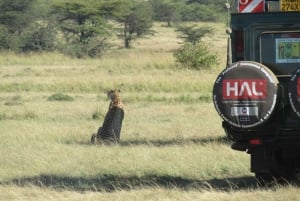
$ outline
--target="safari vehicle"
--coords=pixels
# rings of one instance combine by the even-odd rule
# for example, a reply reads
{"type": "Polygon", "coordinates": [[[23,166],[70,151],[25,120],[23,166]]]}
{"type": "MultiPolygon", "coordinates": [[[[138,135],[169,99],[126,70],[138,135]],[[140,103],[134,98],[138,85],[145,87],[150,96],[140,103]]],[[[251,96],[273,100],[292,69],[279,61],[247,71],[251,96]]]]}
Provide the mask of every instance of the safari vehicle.
{"type": "Polygon", "coordinates": [[[229,26],[227,30],[228,35],[227,64],[225,69],[217,76],[213,89],[213,102],[216,110],[223,120],[222,125],[229,139],[233,141],[231,148],[235,150],[247,152],[251,157],[251,171],[262,181],[273,179],[294,179],[300,172],[300,0],[279,0],[275,1],[261,0],[237,0],[231,4],[226,3],[229,13],[229,26]]]}

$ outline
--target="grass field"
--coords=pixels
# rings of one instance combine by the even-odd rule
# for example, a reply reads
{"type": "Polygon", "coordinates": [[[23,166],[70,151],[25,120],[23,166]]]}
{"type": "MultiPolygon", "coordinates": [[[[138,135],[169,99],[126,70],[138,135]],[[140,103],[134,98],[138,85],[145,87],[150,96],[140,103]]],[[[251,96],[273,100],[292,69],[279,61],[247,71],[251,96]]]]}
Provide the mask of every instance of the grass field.
{"type": "Polygon", "coordinates": [[[100,59],[71,59],[56,53],[52,54],[16,55],[12,53],[0,53],[0,60],[0,181],[0,200],[120,200],[127,201],[154,200],[178,200],[182,201],[213,200],[300,200],[300,195],[297,186],[276,186],[272,188],[260,188],[250,171],[249,155],[231,150],[221,127],[221,121],[214,109],[211,99],[211,91],[214,80],[225,63],[226,51],[226,39],[224,26],[220,24],[212,25],[216,33],[206,38],[212,48],[219,56],[219,65],[208,71],[183,70],[176,67],[172,53],[180,44],[173,29],[156,24],[156,35],[136,41],[132,50],[115,49],[100,59]],[[89,143],[91,135],[101,125],[109,103],[106,97],[106,90],[120,87],[125,106],[125,118],[123,122],[120,145],[109,146],[93,145],[89,143]],[[53,101],[48,98],[55,94],[68,95],[72,100],[59,100],[53,101]],[[98,118],[92,118],[95,113],[98,118]]]}

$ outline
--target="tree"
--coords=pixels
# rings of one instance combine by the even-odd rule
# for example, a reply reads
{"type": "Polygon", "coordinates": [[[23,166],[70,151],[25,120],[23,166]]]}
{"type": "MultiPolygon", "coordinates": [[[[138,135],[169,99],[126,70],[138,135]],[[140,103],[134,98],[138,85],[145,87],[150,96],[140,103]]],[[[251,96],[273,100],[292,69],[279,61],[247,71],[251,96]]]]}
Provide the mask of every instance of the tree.
{"type": "Polygon", "coordinates": [[[224,8],[224,0],[166,0],[149,0],[149,1],[153,8],[154,12],[154,16],[155,20],[166,22],[168,26],[171,26],[173,22],[184,21],[213,21],[215,22],[223,19],[226,15],[224,8]]]}
{"type": "Polygon", "coordinates": [[[131,42],[135,39],[151,33],[152,21],[152,9],[149,3],[146,1],[137,2],[128,0],[118,0],[114,2],[115,7],[113,13],[114,18],[120,23],[122,27],[120,31],[119,37],[123,39],[125,48],[130,48],[131,42]]]}
{"type": "Polygon", "coordinates": [[[0,2],[0,24],[6,26],[6,27],[9,32],[10,33],[14,34],[15,33],[21,33],[23,29],[31,23],[34,19],[31,14],[33,14],[29,11],[32,11],[31,8],[35,0],[3,0],[1,1],[0,2]]]}
{"type": "Polygon", "coordinates": [[[85,55],[94,56],[99,52],[103,51],[105,45],[105,41],[108,36],[109,27],[106,20],[105,20],[101,11],[102,10],[102,6],[101,2],[97,1],[79,1],[70,1],[57,4],[53,5],[53,9],[52,13],[55,14],[60,28],[64,35],[67,45],[69,45],[69,53],[74,54],[78,57],[81,57],[85,55]]]}
{"type": "Polygon", "coordinates": [[[23,39],[23,44],[19,47],[21,48],[23,52],[29,52],[36,51],[34,52],[41,51],[51,51],[55,50],[55,42],[57,31],[56,33],[54,25],[48,22],[43,22],[45,23],[35,23],[31,26],[30,26],[26,29],[24,31],[21,38],[23,39]]]}
{"type": "Polygon", "coordinates": [[[21,46],[23,42],[22,35],[25,29],[32,24],[34,20],[32,7],[36,0],[1,0],[0,3],[0,49],[8,49],[18,51],[21,46]]]}
{"type": "Polygon", "coordinates": [[[182,20],[185,21],[214,21],[212,22],[220,21],[224,20],[226,15],[227,14],[225,8],[224,10],[225,3],[228,1],[224,0],[213,0],[215,1],[207,0],[187,0],[185,8],[186,9],[182,10],[182,20]]]}
{"type": "Polygon", "coordinates": [[[9,49],[10,45],[9,44],[9,40],[10,42],[8,35],[9,37],[9,32],[6,26],[2,25],[0,25],[0,50],[4,50],[9,49]]]}
{"type": "Polygon", "coordinates": [[[193,26],[178,26],[176,30],[176,31],[181,33],[180,38],[182,38],[186,41],[185,42],[193,43],[194,44],[198,42],[206,35],[210,33],[212,33],[212,29],[208,27],[196,27],[195,25],[193,26]]]}
{"type": "Polygon", "coordinates": [[[184,7],[184,4],[181,0],[180,2],[172,0],[150,0],[150,2],[155,12],[155,19],[158,20],[163,21],[167,23],[167,26],[171,26],[171,24],[172,22],[180,20],[180,13],[183,7],[184,7]]]}

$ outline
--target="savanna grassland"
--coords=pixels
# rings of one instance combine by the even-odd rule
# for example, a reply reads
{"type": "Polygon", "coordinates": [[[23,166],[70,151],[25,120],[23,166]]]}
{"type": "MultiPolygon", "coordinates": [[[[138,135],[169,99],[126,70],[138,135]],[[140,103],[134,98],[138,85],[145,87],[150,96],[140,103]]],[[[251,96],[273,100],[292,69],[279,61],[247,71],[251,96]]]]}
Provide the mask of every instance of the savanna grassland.
{"type": "Polygon", "coordinates": [[[0,53],[0,60],[0,200],[120,200],[124,201],[159,200],[231,200],[300,200],[299,188],[291,185],[266,188],[258,187],[257,183],[250,171],[248,154],[231,150],[221,127],[221,121],[214,109],[211,99],[211,91],[214,80],[225,63],[226,51],[226,40],[224,24],[212,24],[215,33],[206,39],[212,50],[218,54],[220,64],[207,71],[184,70],[177,67],[172,52],[181,45],[173,29],[156,23],[154,35],[135,41],[134,48],[126,50],[118,48],[118,40],[113,44],[117,47],[99,59],[72,59],[55,53],[51,54],[18,55],[11,53],[0,53]],[[122,128],[120,145],[107,146],[90,144],[90,136],[101,125],[109,103],[106,97],[106,91],[112,88],[120,88],[125,106],[125,117],[122,128]],[[69,98],[52,99],[53,95],[69,98]]]}

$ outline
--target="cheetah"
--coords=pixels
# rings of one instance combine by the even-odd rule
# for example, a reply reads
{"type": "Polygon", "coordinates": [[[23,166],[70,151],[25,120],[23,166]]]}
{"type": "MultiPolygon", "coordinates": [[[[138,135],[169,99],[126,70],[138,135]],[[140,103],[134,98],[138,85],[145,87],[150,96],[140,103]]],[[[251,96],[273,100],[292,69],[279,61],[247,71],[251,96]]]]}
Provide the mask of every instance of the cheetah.
{"type": "Polygon", "coordinates": [[[107,92],[107,96],[110,100],[108,111],[105,116],[104,121],[102,125],[98,130],[96,134],[92,134],[91,141],[93,144],[98,142],[108,144],[115,144],[120,142],[120,136],[122,125],[122,124],[124,117],[124,105],[121,99],[120,94],[121,91],[118,89],[113,89],[115,90],[110,90],[107,92]]]}

